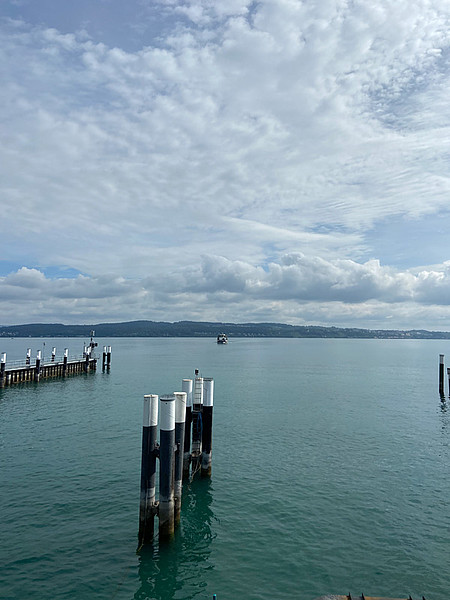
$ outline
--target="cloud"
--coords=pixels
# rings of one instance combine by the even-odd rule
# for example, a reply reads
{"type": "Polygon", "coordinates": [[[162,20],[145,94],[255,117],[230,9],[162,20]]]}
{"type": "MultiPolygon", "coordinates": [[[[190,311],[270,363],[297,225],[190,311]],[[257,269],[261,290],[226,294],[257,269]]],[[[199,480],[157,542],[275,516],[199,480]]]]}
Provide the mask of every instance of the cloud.
{"type": "MultiPolygon", "coordinates": [[[[63,33],[54,28],[11,19],[0,22],[1,113],[4,132],[0,155],[2,212],[0,252],[2,260],[40,267],[63,265],[87,274],[77,279],[41,282],[42,273],[19,272],[3,286],[11,294],[22,285],[41,285],[50,299],[72,298],[75,316],[86,310],[96,314],[99,299],[109,293],[117,304],[115,315],[128,310],[119,298],[135,299],[134,309],[148,315],[163,310],[163,299],[149,310],[153,297],[147,287],[158,281],[158,294],[166,294],[176,320],[203,313],[203,297],[215,302],[219,313],[231,297],[236,314],[257,319],[274,303],[338,302],[353,306],[368,302],[441,304],[447,289],[447,270],[420,273],[398,269],[394,259],[382,267],[377,261],[381,251],[371,232],[393,216],[403,225],[402,238],[408,246],[407,219],[421,219],[447,211],[449,187],[448,168],[448,13],[437,0],[408,2],[323,0],[319,3],[265,0],[260,1],[166,0],[158,2],[165,28],[156,41],[135,51],[103,43],[81,31],[63,33]],[[177,303],[171,295],[173,282],[182,283],[177,303]],[[250,298],[260,302],[251,313],[250,298]]],[[[424,265],[432,254],[432,236],[422,240],[424,265]]],[[[284,303],[279,314],[292,318],[284,303]]],[[[441,264],[450,258],[443,247],[441,264]]]]}
{"type": "Polygon", "coordinates": [[[242,261],[233,261],[217,256],[204,256],[201,264],[169,273],[163,280],[151,275],[141,280],[128,280],[111,276],[48,279],[40,270],[23,268],[14,273],[0,279],[0,306],[5,324],[35,320],[50,320],[55,313],[64,316],[64,322],[72,323],[139,319],[164,320],[180,320],[178,314],[188,314],[195,320],[241,321],[268,320],[295,324],[331,322],[345,326],[358,326],[359,320],[378,328],[388,319],[388,328],[408,328],[408,318],[415,318],[423,327],[430,328],[430,322],[440,324],[441,328],[448,329],[443,317],[450,314],[450,262],[414,273],[382,266],[377,260],[360,264],[350,260],[331,260],[296,253],[283,256],[279,262],[269,264],[267,268],[255,267],[242,261]]]}

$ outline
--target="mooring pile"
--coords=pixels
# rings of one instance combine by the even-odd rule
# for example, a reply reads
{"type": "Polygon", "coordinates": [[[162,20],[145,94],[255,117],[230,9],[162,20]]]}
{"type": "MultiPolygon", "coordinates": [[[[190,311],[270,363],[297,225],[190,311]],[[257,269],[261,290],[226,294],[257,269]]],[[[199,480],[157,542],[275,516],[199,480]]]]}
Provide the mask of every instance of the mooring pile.
{"type": "MultiPolygon", "coordinates": [[[[445,373],[444,354],[440,354],[439,357],[439,394],[442,401],[445,401],[445,373]]],[[[450,368],[447,368],[448,385],[449,391],[450,396],[450,368]]]]}
{"type": "Polygon", "coordinates": [[[182,383],[182,391],[160,396],[152,394],[144,397],[139,527],[139,547],[152,541],[154,537],[154,517],[159,516],[159,538],[169,538],[174,534],[175,526],[180,522],[182,489],[183,479],[193,478],[197,472],[206,477],[211,476],[212,432],[212,422],[214,382],[212,378],[202,378],[196,369],[194,379],[184,379],[182,383]],[[159,458],[159,499],[156,501],[156,475],[159,458]],[[159,419],[160,442],[156,441],[159,419]]]}

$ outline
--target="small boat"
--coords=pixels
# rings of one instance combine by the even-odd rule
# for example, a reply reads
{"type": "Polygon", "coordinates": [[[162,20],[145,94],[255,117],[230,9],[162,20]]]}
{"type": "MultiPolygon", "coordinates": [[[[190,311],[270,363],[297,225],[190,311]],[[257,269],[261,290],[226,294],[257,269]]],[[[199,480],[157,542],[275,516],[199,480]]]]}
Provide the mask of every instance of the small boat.
{"type": "Polygon", "coordinates": [[[226,344],[228,343],[228,339],[226,334],[224,333],[220,333],[217,337],[217,343],[220,344],[226,344]]]}

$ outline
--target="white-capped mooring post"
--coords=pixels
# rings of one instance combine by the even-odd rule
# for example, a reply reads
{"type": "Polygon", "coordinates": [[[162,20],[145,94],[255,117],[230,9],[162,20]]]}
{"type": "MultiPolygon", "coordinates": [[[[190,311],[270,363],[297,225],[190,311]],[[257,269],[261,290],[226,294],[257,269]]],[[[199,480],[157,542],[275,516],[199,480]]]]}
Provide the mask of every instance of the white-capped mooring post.
{"type": "Polygon", "coordinates": [[[159,533],[160,539],[171,537],[174,533],[174,459],[175,437],[175,395],[165,395],[160,397],[160,489],[158,513],[159,513],[159,533]]]}
{"type": "Polygon", "coordinates": [[[183,472],[184,446],[185,428],[186,406],[187,392],[175,392],[175,453],[174,476],[174,514],[175,526],[179,524],[180,520],[181,512],[182,488],[183,472]]]}
{"type": "Polygon", "coordinates": [[[31,363],[31,356],[32,350],[31,348],[27,348],[26,359],[26,364],[28,367],[31,363]]]}
{"type": "Polygon", "coordinates": [[[156,511],[156,473],[157,451],[158,447],[157,440],[158,406],[158,395],[145,395],[144,400],[142,446],[141,473],[140,506],[139,529],[139,547],[152,541],[154,536],[154,519],[156,511]]]}
{"type": "Polygon", "coordinates": [[[110,370],[111,362],[111,346],[108,346],[107,349],[106,366],[107,370],[110,370]]]}
{"type": "Polygon", "coordinates": [[[37,353],[35,369],[34,376],[34,380],[35,382],[39,382],[40,376],[41,363],[42,353],[40,349],[37,353]]]}
{"type": "Polygon", "coordinates": [[[185,427],[184,447],[183,462],[183,479],[187,479],[189,477],[189,473],[191,457],[191,434],[192,412],[192,404],[193,384],[192,379],[183,379],[182,384],[182,389],[186,394],[186,404],[185,427]]]}
{"type": "Polygon", "coordinates": [[[214,385],[214,380],[211,378],[204,378],[203,383],[203,401],[202,424],[202,448],[201,471],[201,476],[211,476],[212,460],[212,427],[213,407],[214,385]]]}
{"type": "Polygon", "coordinates": [[[69,351],[68,348],[66,348],[64,349],[63,368],[63,377],[66,377],[67,373],[68,354],[69,351]]]}
{"type": "Polygon", "coordinates": [[[439,374],[439,393],[441,397],[445,396],[445,392],[444,385],[445,387],[444,378],[444,355],[440,353],[439,374]]]}
{"type": "Polygon", "coordinates": [[[52,347],[51,362],[54,362],[55,361],[56,351],[56,347],[52,347]]]}
{"type": "Polygon", "coordinates": [[[0,388],[1,388],[5,387],[6,383],[5,373],[6,365],[6,359],[7,355],[5,351],[1,354],[0,361],[0,388]]]}

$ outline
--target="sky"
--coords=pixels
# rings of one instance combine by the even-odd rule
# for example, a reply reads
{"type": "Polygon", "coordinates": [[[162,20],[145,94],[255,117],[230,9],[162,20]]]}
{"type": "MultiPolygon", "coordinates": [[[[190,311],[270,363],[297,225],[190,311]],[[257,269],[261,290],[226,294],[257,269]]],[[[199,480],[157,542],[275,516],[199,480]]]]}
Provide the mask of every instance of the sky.
{"type": "Polygon", "coordinates": [[[94,323],[145,319],[165,321],[277,322],[345,327],[450,330],[450,0],[133,0],[0,0],[0,325],[37,322],[94,323]]]}

